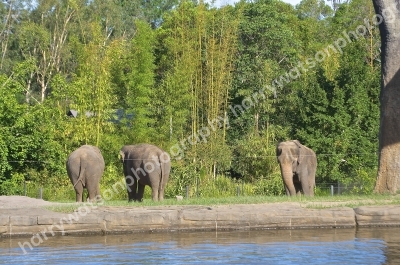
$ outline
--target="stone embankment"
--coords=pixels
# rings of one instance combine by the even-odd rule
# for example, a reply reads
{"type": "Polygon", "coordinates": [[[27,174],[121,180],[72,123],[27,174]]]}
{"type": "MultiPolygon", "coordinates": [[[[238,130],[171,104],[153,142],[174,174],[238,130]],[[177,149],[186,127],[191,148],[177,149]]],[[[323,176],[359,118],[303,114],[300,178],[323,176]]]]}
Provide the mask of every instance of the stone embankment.
{"type": "Polygon", "coordinates": [[[268,203],[262,204],[203,206],[120,207],[114,207],[86,205],[82,205],[74,212],[69,214],[53,212],[37,206],[24,205],[23,207],[9,208],[0,208],[0,237],[7,237],[40,235],[44,237],[52,235],[93,234],[108,234],[138,232],[208,230],[217,230],[288,229],[315,228],[342,228],[384,226],[400,226],[400,205],[378,206],[364,206],[356,208],[343,207],[325,208],[318,209],[307,207],[299,203],[268,203]]]}

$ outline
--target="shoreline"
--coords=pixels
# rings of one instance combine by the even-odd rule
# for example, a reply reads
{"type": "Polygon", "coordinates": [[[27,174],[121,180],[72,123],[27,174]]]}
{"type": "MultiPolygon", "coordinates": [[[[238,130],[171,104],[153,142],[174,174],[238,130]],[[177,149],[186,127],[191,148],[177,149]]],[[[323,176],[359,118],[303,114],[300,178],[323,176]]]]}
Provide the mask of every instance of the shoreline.
{"type": "Polygon", "coordinates": [[[348,228],[369,227],[393,227],[400,226],[400,205],[348,207],[339,207],[318,209],[306,208],[298,203],[283,203],[245,204],[207,206],[203,205],[132,207],[118,206],[97,206],[83,205],[72,213],[58,213],[39,207],[25,207],[0,209],[0,238],[31,237],[32,244],[53,236],[64,235],[107,235],[140,232],[210,231],[232,231],[239,230],[284,229],[348,228]]]}

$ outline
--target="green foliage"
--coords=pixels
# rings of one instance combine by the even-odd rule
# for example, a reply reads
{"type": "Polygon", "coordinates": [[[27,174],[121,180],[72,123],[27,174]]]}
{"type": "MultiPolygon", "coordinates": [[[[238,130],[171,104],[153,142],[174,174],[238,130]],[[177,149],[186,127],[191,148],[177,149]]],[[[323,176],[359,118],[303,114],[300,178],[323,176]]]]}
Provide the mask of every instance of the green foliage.
{"type": "MultiPolygon", "coordinates": [[[[253,101],[254,107],[251,107],[242,114],[236,115],[237,111],[230,113],[230,118],[235,126],[235,130],[228,131],[231,139],[237,139],[242,137],[250,132],[255,128],[266,126],[267,122],[282,126],[286,126],[285,119],[280,118],[276,112],[275,91],[271,91],[276,85],[273,80],[279,79],[280,74],[285,74],[285,69],[290,69],[297,59],[300,47],[300,43],[296,35],[296,25],[298,20],[293,7],[280,1],[268,0],[256,1],[243,7],[243,18],[239,26],[239,38],[238,51],[235,63],[235,72],[231,92],[232,97],[231,106],[242,105],[245,99],[249,99],[253,101]],[[266,99],[259,97],[260,103],[255,104],[253,95],[263,89],[266,99]]],[[[281,94],[283,92],[279,91],[277,93],[281,94]]],[[[287,96],[282,94],[282,98],[287,96]]]]}
{"type": "Polygon", "coordinates": [[[282,179],[280,172],[277,172],[277,171],[266,177],[263,177],[255,181],[253,187],[254,187],[253,192],[247,194],[261,195],[264,196],[281,196],[286,195],[282,179]]]}
{"type": "Polygon", "coordinates": [[[153,29],[154,28],[159,27],[162,22],[162,18],[165,13],[170,10],[174,8],[180,1],[178,0],[154,0],[152,1],[140,0],[140,9],[143,13],[143,15],[145,18],[147,22],[151,24],[153,29]]]}
{"type": "Polygon", "coordinates": [[[132,119],[125,122],[131,126],[121,126],[121,132],[126,138],[126,142],[131,143],[150,142],[156,132],[153,129],[155,123],[151,116],[152,102],[154,98],[154,71],[155,67],[154,62],[154,34],[148,24],[138,20],[135,23],[136,29],[136,33],[131,43],[129,52],[123,60],[123,68],[118,69],[125,72],[120,75],[124,76],[123,80],[118,85],[118,89],[122,89],[125,93],[120,96],[119,107],[125,110],[125,114],[132,114],[132,119]]]}
{"type": "Polygon", "coordinates": [[[196,68],[199,62],[196,57],[198,52],[195,48],[196,43],[195,20],[196,11],[194,4],[187,1],[182,1],[178,7],[170,13],[166,14],[164,18],[163,26],[158,29],[157,36],[159,44],[157,48],[159,52],[157,60],[159,61],[158,70],[160,80],[158,86],[158,96],[155,100],[157,117],[159,126],[159,137],[161,141],[177,141],[186,136],[190,129],[190,124],[188,124],[192,104],[194,97],[192,80],[196,73],[196,68]]]}
{"type": "Polygon", "coordinates": [[[375,153],[377,146],[376,136],[379,128],[379,106],[378,102],[379,84],[379,72],[364,62],[355,64],[355,62],[365,59],[366,51],[362,49],[364,42],[349,44],[339,62],[340,67],[335,77],[330,82],[323,73],[323,69],[319,70],[316,81],[310,79],[309,87],[303,88],[299,91],[300,95],[299,107],[300,119],[292,121],[297,124],[296,129],[297,138],[316,151],[318,159],[318,180],[346,182],[346,178],[357,175],[361,168],[376,169],[377,165],[377,157],[375,153]],[[318,83],[320,85],[312,85],[318,83]]]}
{"type": "Polygon", "coordinates": [[[172,163],[171,175],[170,173],[169,181],[166,188],[165,193],[165,198],[173,198],[178,195],[181,196],[186,196],[186,187],[192,187],[190,190],[190,196],[193,196],[195,191],[194,187],[199,176],[194,165],[193,164],[186,166],[182,165],[180,162],[172,163]]]}
{"type": "Polygon", "coordinates": [[[353,178],[346,179],[349,184],[349,188],[345,190],[344,194],[358,194],[365,195],[372,194],[374,189],[376,176],[377,168],[373,168],[372,170],[370,169],[367,170],[363,169],[357,169],[355,173],[353,178]]]}
{"type": "Polygon", "coordinates": [[[19,195],[23,195],[24,184],[24,175],[20,173],[15,173],[10,176],[12,177],[1,182],[0,189],[0,194],[5,195],[14,195],[18,194],[19,195]]]}
{"type": "Polygon", "coordinates": [[[209,137],[206,143],[202,143],[195,147],[197,148],[191,151],[196,153],[193,155],[189,154],[195,158],[197,162],[198,160],[197,165],[200,164],[202,168],[207,169],[209,174],[213,171],[215,166],[220,171],[228,170],[232,161],[232,154],[231,147],[226,144],[223,139],[222,135],[216,135],[213,137],[209,137]]]}
{"type": "Polygon", "coordinates": [[[127,194],[125,182],[122,169],[122,163],[119,163],[119,166],[115,166],[114,164],[110,164],[106,166],[103,176],[100,183],[100,188],[101,194],[105,194],[104,197],[111,197],[111,200],[127,200],[127,194]]]}
{"type": "Polygon", "coordinates": [[[232,180],[227,177],[221,176],[217,176],[214,180],[212,177],[200,178],[199,189],[196,195],[207,198],[212,197],[225,197],[234,196],[237,192],[237,186],[232,180]]]}
{"type": "MultiPolygon", "coordinates": [[[[64,164],[59,161],[65,161],[61,146],[53,138],[55,134],[56,123],[51,122],[51,117],[50,110],[44,105],[29,105],[18,102],[17,97],[22,91],[19,78],[24,75],[24,70],[30,65],[20,64],[12,79],[4,77],[3,85],[0,90],[1,96],[0,103],[2,110],[0,115],[1,135],[0,142],[2,158],[0,164],[0,186],[10,187],[10,183],[15,183],[14,179],[17,173],[26,176],[29,171],[40,172],[46,170],[56,175],[64,172],[64,164]]],[[[5,193],[7,188],[1,188],[5,193]]]]}
{"type": "MultiPolygon", "coordinates": [[[[85,143],[100,146],[106,162],[106,168],[101,184],[101,191],[111,190],[115,200],[126,200],[126,191],[120,186],[123,168],[117,156],[122,145],[143,142],[155,143],[171,153],[174,146],[181,149],[181,160],[173,156],[171,177],[166,189],[166,197],[184,196],[188,185],[190,198],[236,196],[238,186],[245,195],[280,196],[284,191],[275,152],[275,145],[281,140],[295,139],[316,150],[318,162],[316,195],[330,192],[322,186],[337,182],[347,187],[346,193],[367,194],[371,192],[377,168],[377,155],[379,119],[379,30],[374,26],[337,52],[333,51],[320,62],[314,60],[317,52],[324,51],[346,32],[353,31],[373,16],[373,4],[365,0],[355,0],[342,4],[335,13],[321,0],[304,0],[296,8],[277,0],[241,1],[234,7],[212,8],[200,1],[175,0],[145,1],[52,1],[40,1],[29,9],[20,1],[14,1],[11,21],[7,15],[7,3],[0,3],[2,55],[0,65],[0,194],[21,194],[24,180],[28,180],[28,195],[36,197],[39,189],[43,187],[43,198],[51,200],[74,200],[74,191],[65,171],[65,161],[70,152],[85,143]],[[238,181],[222,175],[231,168],[245,177],[238,181]],[[79,112],[75,118],[65,116],[71,108],[79,112]],[[302,63],[307,69],[292,76],[302,63]]],[[[151,191],[147,187],[144,198],[150,198],[151,191]]]]}
{"type": "Polygon", "coordinates": [[[245,180],[252,182],[258,179],[266,179],[272,174],[279,172],[279,166],[276,157],[276,146],[277,140],[285,136],[284,134],[280,135],[283,131],[281,127],[271,125],[259,135],[252,133],[248,135],[245,139],[239,140],[236,142],[234,152],[234,159],[231,167],[237,172],[242,174],[245,180]]]}
{"type": "Polygon", "coordinates": [[[325,4],[325,1],[321,0],[303,0],[296,6],[296,10],[300,19],[304,19],[308,18],[316,20],[320,20],[333,15],[333,11],[331,7],[325,4]]]}

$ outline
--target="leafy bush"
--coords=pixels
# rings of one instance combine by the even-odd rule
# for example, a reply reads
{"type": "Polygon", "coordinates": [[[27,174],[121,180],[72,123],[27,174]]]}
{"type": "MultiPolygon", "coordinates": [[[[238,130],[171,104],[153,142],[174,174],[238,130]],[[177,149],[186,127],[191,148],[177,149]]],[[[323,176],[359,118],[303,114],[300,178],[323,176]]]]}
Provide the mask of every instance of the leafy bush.
{"type": "MultiPolygon", "coordinates": [[[[180,162],[175,162],[172,167],[168,182],[166,187],[165,194],[165,198],[173,198],[178,195],[182,196],[186,196],[186,186],[194,186],[199,175],[199,173],[196,173],[196,167],[192,164],[185,166],[180,162]]],[[[191,194],[188,196],[193,196],[194,192],[194,188],[190,189],[191,194]]]]}
{"type": "Polygon", "coordinates": [[[24,187],[24,175],[19,173],[13,173],[10,178],[0,182],[0,194],[5,195],[23,195],[24,187]]]}
{"type": "Polygon", "coordinates": [[[251,133],[246,139],[238,140],[236,143],[236,147],[234,150],[234,160],[232,166],[233,169],[243,175],[246,181],[253,181],[264,178],[272,174],[278,170],[279,166],[276,159],[276,137],[279,137],[273,131],[279,128],[272,128],[264,133],[259,135],[251,133]]]}
{"type": "Polygon", "coordinates": [[[267,177],[263,177],[254,182],[254,189],[253,194],[256,195],[263,195],[270,196],[274,195],[279,196],[284,195],[286,194],[284,188],[282,178],[280,172],[275,172],[267,177]]]}

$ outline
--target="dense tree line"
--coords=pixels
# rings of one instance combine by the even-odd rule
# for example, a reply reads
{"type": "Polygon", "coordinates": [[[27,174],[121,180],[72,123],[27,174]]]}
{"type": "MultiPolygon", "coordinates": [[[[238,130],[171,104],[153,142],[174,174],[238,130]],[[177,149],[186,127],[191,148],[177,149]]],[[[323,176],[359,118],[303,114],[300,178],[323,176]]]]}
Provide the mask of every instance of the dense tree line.
{"type": "Polygon", "coordinates": [[[376,179],[379,118],[380,39],[372,3],[366,0],[353,0],[340,6],[334,11],[321,0],[304,0],[295,7],[278,0],[241,1],[234,6],[215,8],[201,1],[160,0],[156,1],[117,1],[43,0],[35,1],[14,0],[0,2],[0,38],[1,46],[0,71],[0,194],[18,193],[24,179],[42,186],[53,187],[53,197],[61,197],[59,190],[71,188],[65,170],[65,161],[69,153],[83,144],[98,145],[102,151],[107,164],[101,186],[112,185],[123,176],[117,154],[122,145],[146,142],[159,145],[171,154],[173,171],[166,196],[181,193],[186,185],[200,184],[204,191],[228,171],[243,176],[242,181],[254,185],[250,194],[283,194],[274,146],[281,140],[296,139],[315,150],[318,158],[317,183],[335,183],[354,184],[354,192],[371,192],[376,179]],[[67,115],[72,109],[78,115],[67,115]]]}

